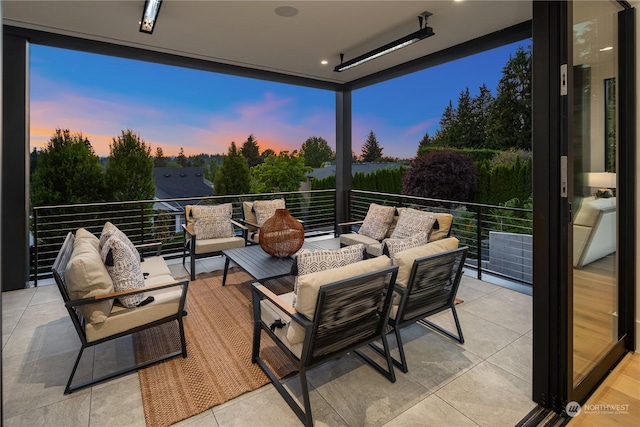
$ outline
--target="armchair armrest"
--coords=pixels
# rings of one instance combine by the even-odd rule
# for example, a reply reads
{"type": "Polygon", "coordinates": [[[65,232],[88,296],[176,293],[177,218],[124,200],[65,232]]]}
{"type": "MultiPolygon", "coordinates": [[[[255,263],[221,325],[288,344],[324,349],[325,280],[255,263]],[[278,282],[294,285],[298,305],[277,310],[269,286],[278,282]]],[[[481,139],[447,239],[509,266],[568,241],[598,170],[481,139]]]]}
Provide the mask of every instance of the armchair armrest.
{"type": "Polygon", "coordinates": [[[353,221],[349,222],[339,223],[338,226],[348,226],[362,224],[364,223],[364,220],[359,220],[361,221],[353,221]]]}
{"type": "Polygon", "coordinates": [[[124,296],[132,295],[172,287],[183,286],[182,294],[186,294],[189,282],[188,280],[182,280],[168,283],[145,286],[141,288],[119,291],[81,299],[71,300],[65,303],[65,306],[70,307],[74,307],[97,302],[102,300],[115,299],[124,296]]]}
{"type": "Polygon", "coordinates": [[[254,297],[257,296],[261,299],[266,298],[278,308],[289,315],[292,320],[306,328],[310,328],[313,323],[304,316],[298,313],[295,308],[288,304],[263,285],[258,282],[252,284],[253,287],[254,297]]]}
{"type": "Polygon", "coordinates": [[[161,253],[162,245],[163,245],[162,241],[158,241],[156,242],[150,242],[150,243],[134,245],[139,252],[141,252],[145,249],[150,248],[157,247],[155,256],[159,256],[161,253]]]}

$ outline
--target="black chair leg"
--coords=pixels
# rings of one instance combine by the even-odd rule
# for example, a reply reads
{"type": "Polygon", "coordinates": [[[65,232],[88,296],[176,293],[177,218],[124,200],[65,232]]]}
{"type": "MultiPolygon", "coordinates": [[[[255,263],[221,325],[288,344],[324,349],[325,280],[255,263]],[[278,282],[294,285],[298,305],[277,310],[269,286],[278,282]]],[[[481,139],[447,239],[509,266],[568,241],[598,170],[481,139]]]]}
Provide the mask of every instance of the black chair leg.
{"type": "Polygon", "coordinates": [[[427,318],[419,320],[420,323],[433,329],[463,344],[464,340],[462,333],[461,327],[459,321],[455,307],[451,305],[450,309],[451,308],[454,319],[458,333],[458,336],[449,331],[441,327],[426,319],[427,318]]]}
{"type": "Polygon", "coordinates": [[[190,253],[190,277],[191,281],[194,281],[195,279],[196,274],[195,271],[195,266],[196,258],[194,254],[190,253]]]}
{"type": "Polygon", "coordinates": [[[408,366],[405,354],[401,337],[400,329],[394,328],[396,338],[400,357],[400,362],[394,360],[395,364],[400,368],[402,372],[407,373],[408,371],[408,366]]]}
{"type": "Polygon", "coordinates": [[[83,344],[80,350],[77,357],[75,362],[71,373],[65,389],[64,394],[69,394],[72,392],[71,385],[76,371],[82,356],[83,352],[85,348],[83,344]]]}

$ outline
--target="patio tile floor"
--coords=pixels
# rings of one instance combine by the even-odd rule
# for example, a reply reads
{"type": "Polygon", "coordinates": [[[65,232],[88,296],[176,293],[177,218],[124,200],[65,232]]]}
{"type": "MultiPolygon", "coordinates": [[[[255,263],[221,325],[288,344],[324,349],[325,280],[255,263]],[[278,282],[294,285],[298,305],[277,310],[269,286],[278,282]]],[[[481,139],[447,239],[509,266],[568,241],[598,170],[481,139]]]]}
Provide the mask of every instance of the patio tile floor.
{"type": "MultiPolygon", "coordinates": [[[[309,372],[315,423],[320,426],[513,426],[537,405],[531,400],[531,297],[469,276],[464,276],[458,296],[466,301],[457,308],[466,342],[461,344],[417,324],[402,330],[409,367],[407,375],[396,369],[397,382],[392,384],[379,375],[371,375],[371,369],[355,356],[348,356],[321,366],[309,372]]],[[[54,284],[36,288],[3,293],[3,374],[3,425],[8,426],[144,426],[145,422],[137,373],[65,396],[63,390],[80,344],[54,284]]],[[[297,426],[302,425],[271,384],[178,423],[182,426],[297,426]]],[[[126,338],[86,352],[77,375],[79,380],[116,353],[125,353],[117,363],[129,363],[131,356],[122,351],[132,345],[126,338]]],[[[214,257],[197,261],[198,273],[223,268],[222,257],[214,257]]],[[[448,328],[453,328],[451,314],[444,312],[430,319],[448,328]]],[[[174,260],[170,268],[175,277],[187,275],[179,260],[174,260]]],[[[338,247],[336,239],[324,239],[314,243],[330,248],[338,247]]],[[[287,381],[287,386],[294,390],[298,388],[297,376],[287,381]]],[[[390,336],[390,342],[395,352],[395,339],[390,336]]]]}

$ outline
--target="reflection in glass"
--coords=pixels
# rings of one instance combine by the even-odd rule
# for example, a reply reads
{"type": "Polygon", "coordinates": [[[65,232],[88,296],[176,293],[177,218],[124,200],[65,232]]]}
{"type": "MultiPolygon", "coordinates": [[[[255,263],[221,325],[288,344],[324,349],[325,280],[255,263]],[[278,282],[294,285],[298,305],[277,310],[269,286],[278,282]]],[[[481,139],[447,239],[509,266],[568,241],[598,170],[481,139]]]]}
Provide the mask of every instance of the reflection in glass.
{"type": "Polygon", "coordinates": [[[573,2],[574,63],[573,132],[572,146],[573,150],[574,189],[573,200],[573,382],[576,387],[618,340],[617,261],[617,207],[615,194],[616,182],[616,113],[617,39],[617,8],[613,2],[573,2]]]}

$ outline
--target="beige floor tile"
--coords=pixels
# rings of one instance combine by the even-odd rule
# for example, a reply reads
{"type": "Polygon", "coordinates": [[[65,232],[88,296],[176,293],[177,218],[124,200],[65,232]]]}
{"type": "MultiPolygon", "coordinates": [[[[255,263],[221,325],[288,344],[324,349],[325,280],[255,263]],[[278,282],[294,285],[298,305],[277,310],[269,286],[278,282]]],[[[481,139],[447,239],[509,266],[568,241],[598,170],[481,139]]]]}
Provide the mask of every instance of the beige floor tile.
{"type": "Polygon", "coordinates": [[[533,351],[532,344],[532,339],[526,336],[523,336],[507,346],[494,355],[487,359],[487,361],[526,381],[531,384],[532,382],[533,351]]]}
{"type": "MultiPolygon", "coordinates": [[[[75,352],[50,357],[33,361],[26,361],[18,365],[7,366],[3,365],[3,417],[11,417],[59,402],[82,393],[90,393],[90,390],[82,390],[70,395],[64,395],[64,390],[76,356],[75,352]]],[[[91,371],[91,364],[85,362],[85,358],[78,369],[78,378],[85,381],[91,371]]]]}
{"type": "Polygon", "coordinates": [[[58,426],[89,426],[91,392],[85,392],[84,393],[74,394],[70,397],[62,401],[38,408],[31,409],[24,413],[13,417],[4,419],[3,425],[7,427],[58,426]]]}
{"type": "MultiPolygon", "coordinates": [[[[416,324],[401,329],[401,335],[408,365],[408,375],[431,392],[434,392],[482,361],[482,359],[471,353],[454,341],[420,325],[416,324]]],[[[389,341],[395,350],[395,335],[389,335],[389,341]]],[[[394,357],[399,358],[397,351],[392,350],[394,357]]],[[[398,368],[396,372],[401,372],[398,368]]]]}
{"type": "Polygon", "coordinates": [[[482,362],[465,374],[448,384],[435,394],[460,412],[481,426],[514,426],[536,405],[531,399],[531,385],[525,381],[487,362],[482,362]]]}
{"type": "Polygon", "coordinates": [[[251,426],[275,426],[284,427],[288,426],[297,427],[302,425],[298,418],[274,388],[273,387],[261,393],[256,394],[250,397],[226,406],[221,409],[214,409],[213,412],[219,427],[231,427],[236,426],[240,427],[251,426]]]}
{"type": "Polygon", "coordinates": [[[118,339],[109,341],[98,345],[94,347],[95,351],[94,362],[94,372],[95,378],[113,373],[119,370],[135,366],[136,363],[134,351],[133,340],[131,336],[126,336],[118,339]]]}
{"type": "Polygon", "coordinates": [[[63,305],[63,300],[57,285],[53,284],[47,284],[36,288],[36,292],[31,300],[29,305],[33,305],[45,303],[56,302],[63,305]]]}
{"type": "Polygon", "coordinates": [[[90,427],[113,426],[146,426],[138,376],[137,373],[92,387],[90,423],[90,427]]]}
{"type": "Polygon", "coordinates": [[[2,293],[2,302],[3,316],[4,314],[4,310],[10,308],[26,308],[36,292],[37,288],[28,288],[25,289],[10,291],[2,293]]]}
{"type": "Polygon", "coordinates": [[[506,299],[504,294],[494,292],[483,297],[473,301],[460,307],[458,311],[463,311],[471,313],[516,332],[523,334],[532,329],[532,302],[531,298],[518,293],[524,298],[513,298],[510,302],[506,299]],[[524,299],[528,298],[528,301],[524,299]]]}
{"type": "MultiPolygon", "coordinates": [[[[462,310],[461,305],[457,311],[463,334],[465,340],[465,344],[460,344],[454,341],[453,342],[469,351],[482,359],[486,359],[516,340],[522,335],[490,321],[486,320],[479,316],[462,310]]],[[[447,330],[457,334],[453,318],[450,309],[429,318],[429,320],[447,330]]]]}
{"type": "Polygon", "coordinates": [[[467,285],[461,282],[458,292],[456,296],[464,301],[462,304],[468,303],[477,299],[487,294],[487,293],[467,285]]]}
{"type": "Polygon", "coordinates": [[[350,426],[378,426],[384,424],[425,398],[430,392],[411,377],[396,370],[396,382],[392,383],[357,356],[353,354],[320,366],[309,372],[309,378],[314,387],[320,394],[350,426]]]}
{"type": "Polygon", "coordinates": [[[492,284],[479,280],[472,276],[476,272],[470,271],[469,274],[464,274],[461,280],[461,285],[464,284],[464,285],[486,293],[490,293],[498,290],[503,288],[499,286],[492,284]]]}
{"type": "Polygon", "coordinates": [[[209,409],[200,414],[196,415],[185,420],[179,422],[172,425],[174,427],[217,427],[219,426],[211,409],[209,409]]]}
{"type": "Polygon", "coordinates": [[[436,427],[446,426],[449,427],[457,427],[476,426],[478,425],[435,395],[431,395],[384,425],[384,427],[411,427],[422,426],[427,427],[431,426],[436,427]]]}

